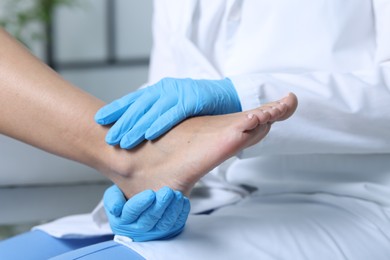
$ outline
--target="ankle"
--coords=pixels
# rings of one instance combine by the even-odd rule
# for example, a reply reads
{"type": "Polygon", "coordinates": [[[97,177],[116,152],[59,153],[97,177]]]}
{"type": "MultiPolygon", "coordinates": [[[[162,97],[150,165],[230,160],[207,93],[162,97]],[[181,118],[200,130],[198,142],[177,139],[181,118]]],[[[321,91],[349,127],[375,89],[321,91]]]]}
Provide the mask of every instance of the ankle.
{"type": "Polygon", "coordinates": [[[111,180],[116,183],[118,179],[129,179],[134,171],[132,156],[129,156],[128,151],[114,146],[107,145],[104,149],[105,151],[100,153],[101,157],[100,158],[100,163],[97,169],[104,175],[111,180]]]}

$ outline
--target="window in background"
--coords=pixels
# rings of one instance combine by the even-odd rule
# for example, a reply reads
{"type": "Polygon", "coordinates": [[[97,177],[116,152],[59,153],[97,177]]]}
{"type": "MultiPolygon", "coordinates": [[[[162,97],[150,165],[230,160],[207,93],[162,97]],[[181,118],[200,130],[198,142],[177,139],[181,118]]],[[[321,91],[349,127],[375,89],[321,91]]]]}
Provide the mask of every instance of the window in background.
{"type": "Polygon", "coordinates": [[[152,44],[151,28],[152,10],[152,0],[137,1],[133,0],[84,0],[82,8],[58,8],[55,14],[53,24],[53,49],[52,58],[54,67],[68,80],[107,102],[119,97],[135,89],[147,81],[149,55],[152,44]]]}

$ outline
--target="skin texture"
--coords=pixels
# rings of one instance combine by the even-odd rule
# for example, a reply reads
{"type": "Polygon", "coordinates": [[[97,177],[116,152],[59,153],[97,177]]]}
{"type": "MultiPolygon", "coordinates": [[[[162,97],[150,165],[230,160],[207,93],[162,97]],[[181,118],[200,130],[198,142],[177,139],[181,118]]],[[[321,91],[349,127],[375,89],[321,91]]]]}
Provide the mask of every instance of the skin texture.
{"type": "Polygon", "coordinates": [[[104,140],[108,129],[95,123],[93,118],[97,110],[105,103],[63,80],[59,75],[37,59],[3,30],[0,30],[0,115],[0,133],[4,134],[49,152],[84,164],[96,169],[119,186],[128,198],[139,192],[150,188],[156,190],[164,186],[179,190],[188,195],[195,182],[214,167],[241,150],[260,141],[268,132],[273,122],[286,119],[296,110],[297,102],[295,95],[291,94],[280,102],[275,102],[247,112],[218,116],[208,116],[191,118],[185,121],[157,140],[143,143],[133,150],[124,150],[106,144],[104,140]]]}

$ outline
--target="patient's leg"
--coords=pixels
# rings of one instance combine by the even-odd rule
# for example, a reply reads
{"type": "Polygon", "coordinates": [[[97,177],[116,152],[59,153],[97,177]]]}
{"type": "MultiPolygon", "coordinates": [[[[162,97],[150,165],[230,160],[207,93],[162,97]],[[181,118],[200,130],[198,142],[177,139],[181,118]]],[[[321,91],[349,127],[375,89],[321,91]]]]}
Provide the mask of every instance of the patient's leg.
{"type": "Polygon", "coordinates": [[[272,103],[250,111],[226,115],[197,117],[186,120],[156,141],[146,142],[135,150],[127,151],[131,164],[126,174],[120,177],[114,176],[115,181],[122,189],[128,197],[147,188],[158,189],[165,185],[188,194],[195,183],[210,170],[239,151],[260,141],[270,130],[271,122],[285,119],[292,115],[297,105],[297,98],[291,94],[280,102],[272,103]]]}

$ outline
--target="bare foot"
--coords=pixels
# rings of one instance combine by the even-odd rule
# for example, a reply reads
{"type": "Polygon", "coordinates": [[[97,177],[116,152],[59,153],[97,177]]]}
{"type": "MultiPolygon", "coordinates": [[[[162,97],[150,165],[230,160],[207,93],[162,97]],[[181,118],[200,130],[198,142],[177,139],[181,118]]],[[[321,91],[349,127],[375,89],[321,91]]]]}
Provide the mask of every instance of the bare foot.
{"type": "Polygon", "coordinates": [[[125,193],[129,197],[145,189],[152,189],[156,190],[164,186],[168,186],[185,194],[189,194],[194,184],[203,176],[215,167],[241,150],[258,142],[266,136],[270,129],[273,122],[287,119],[293,114],[297,106],[297,99],[294,94],[291,94],[279,101],[267,104],[259,108],[244,112],[218,116],[206,116],[190,118],[180,124],[157,140],[143,143],[134,150],[126,151],[130,167],[125,167],[121,175],[111,178],[125,193]]]}

